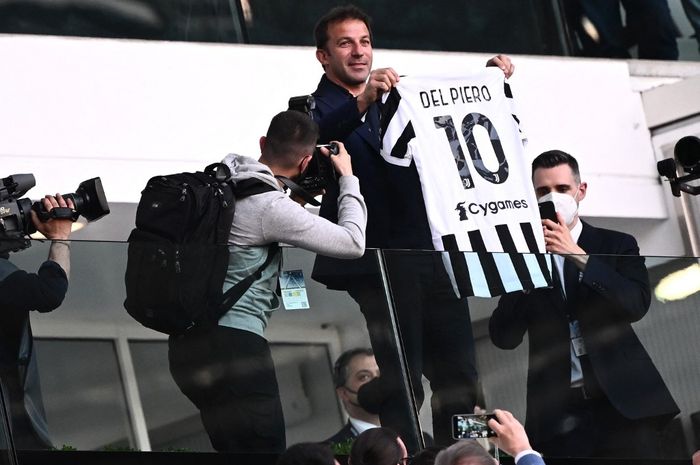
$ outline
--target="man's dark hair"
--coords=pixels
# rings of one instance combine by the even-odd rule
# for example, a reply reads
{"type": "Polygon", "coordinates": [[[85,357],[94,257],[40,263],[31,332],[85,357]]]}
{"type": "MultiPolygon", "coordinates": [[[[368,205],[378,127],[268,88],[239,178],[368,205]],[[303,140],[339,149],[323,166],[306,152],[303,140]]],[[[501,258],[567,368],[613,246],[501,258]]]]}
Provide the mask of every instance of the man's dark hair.
{"type": "Polygon", "coordinates": [[[397,433],[391,429],[384,427],[372,428],[364,431],[354,440],[349,456],[349,462],[355,465],[371,464],[374,465],[396,465],[403,458],[401,449],[397,441],[398,437],[397,433]]]}
{"type": "Polygon", "coordinates": [[[358,20],[364,22],[370,34],[370,41],[372,38],[371,25],[371,18],[361,9],[353,5],[337,6],[331,10],[318,20],[314,29],[314,36],[317,49],[325,49],[328,39],[328,29],[331,24],[348,20],[358,20]]]}
{"type": "Polygon", "coordinates": [[[265,161],[285,167],[295,166],[306,151],[315,144],[319,136],[319,127],[308,115],[297,111],[288,110],[278,113],[271,121],[266,136],[266,140],[262,155],[265,161]]]}
{"type": "Polygon", "coordinates": [[[278,458],[276,465],[334,465],[335,461],[334,453],[329,445],[316,443],[298,443],[286,449],[278,458]]]}
{"type": "Polygon", "coordinates": [[[532,163],[532,176],[537,168],[552,168],[566,163],[571,169],[574,177],[577,183],[580,183],[580,174],[577,160],[572,155],[560,150],[550,150],[542,153],[535,158],[532,163]]]}
{"type": "Polygon", "coordinates": [[[455,443],[438,453],[435,459],[435,465],[455,465],[463,459],[470,459],[469,463],[476,465],[494,465],[494,458],[475,440],[462,440],[455,443]]]}
{"type": "Polygon", "coordinates": [[[368,356],[374,356],[374,351],[370,348],[354,348],[344,352],[339,356],[334,365],[333,374],[333,380],[336,388],[343,386],[347,383],[348,371],[348,366],[353,358],[359,355],[368,356]]]}

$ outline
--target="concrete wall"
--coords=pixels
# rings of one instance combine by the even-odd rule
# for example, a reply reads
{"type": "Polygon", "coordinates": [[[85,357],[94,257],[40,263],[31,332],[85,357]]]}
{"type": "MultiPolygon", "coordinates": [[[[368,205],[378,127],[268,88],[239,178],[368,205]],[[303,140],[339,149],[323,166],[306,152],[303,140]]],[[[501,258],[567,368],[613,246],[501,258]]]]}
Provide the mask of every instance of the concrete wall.
{"type": "MultiPolygon", "coordinates": [[[[0,176],[29,171],[37,177],[37,187],[29,193],[34,199],[48,192],[72,192],[81,180],[100,175],[111,202],[135,203],[147,179],[156,174],[198,169],[232,151],[257,156],[259,139],[273,114],[286,108],[288,97],[312,92],[322,72],[311,48],[204,44],[0,35],[0,62],[4,63],[0,81],[0,176]]],[[[517,70],[511,82],[528,140],[527,155],[532,158],[545,149],[557,148],[572,152],[581,162],[583,175],[590,187],[580,212],[602,226],[622,219],[632,232],[641,232],[642,251],[647,254],[680,255],[687,253],[674,213],[669,211],[666,187],[660,184],[655,167],[656,160],[639,89],[626,61],[514,56],[517,70]]],[[[483,66],[489,56],[476,54],[376,50],[375,67],[392,66],[401,74],[483,66]]],[[[95,226],[85,238],[126,240],[132,210],[126,207],[125,217],[109,223],[108,234],[95,226]]],[[[659,70],[652,83],[679,81],[673,69],[665,73],[659,70]]],[[[684,75],[700,74],[700,64],[685,66],[684,75]]]]}

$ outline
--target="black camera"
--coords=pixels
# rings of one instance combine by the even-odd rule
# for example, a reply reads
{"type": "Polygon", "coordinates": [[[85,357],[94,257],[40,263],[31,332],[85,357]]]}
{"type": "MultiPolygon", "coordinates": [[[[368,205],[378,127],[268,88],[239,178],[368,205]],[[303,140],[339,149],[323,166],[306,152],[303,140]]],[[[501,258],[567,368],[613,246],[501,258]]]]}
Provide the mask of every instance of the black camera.
{"type": "MultiPolygon", "coordinates": [[[[327,144],[317,145],[313,153],[312,158],[305,173],[301,179],[297,180],[297,184],[306,191],[315,194],[319,193],[326,188],[337,179],[336,174],[330,159],[322,154],[319,149],[322,147],[328,147],[331,155],[338,155],[338,148],[337,144],[327,144]]],[[[288,109],[305,113],[312,118],[312,112],[315,108],[315,101],[313,95],[306,95],[290,98],[288,104],[288,109]]]]}
{"type": "MultiPolygon", "coordinates": [[[[30,211],[34,210],[41,221],[46,221],[52,217],[45,209],[41,201],[32,202],[29,198],[19,198],[28,192],[35,184],[35,177],[31,174],[16,174],[0,179],[0,253],[19,251],[31,245],[28,236],[37,231],[32,221],[30,211]]],[[[71,212],[68,216],[57,216],[63,218],[71,218],[74,222],[80,214],[90,221],[94,221],[106,215],[110,212],[100,178],[98,177],[81,182],[75,193],[63,194],[63,198],[72,200],[75,207],[75,212],[71,212]]]]}
{"type": "Polygon", "coordinates": [[[670,182],[672,193],[675,197],[680,197],[681,191],[692,195],[696,195],[700,194],[700,186],[689,185],[689,181],[700,179],[700,138],[693,136],[687,136],[679,139],[674,147],[674,154],[675,158],[669,158],[662,160],[657,163],[657,170],[660,176],[667,178],[670,182]],[[687,174],[680,177],[678,176],[676,159],[687,174]]]}
{"type": "Polygon", "coordinates": [[[298,182],[299,186],[311,193],[316,193],[320,192],[328,186],[330,182],[336,180],[336,174],[329,157],[325,156],[320,152],[320,148],[327,147],[331,155],[337,155],[340,149],[336,143],[329,144],[320,144],[316,146],[310,161],[308,167],[303,176],[298,182]]]}

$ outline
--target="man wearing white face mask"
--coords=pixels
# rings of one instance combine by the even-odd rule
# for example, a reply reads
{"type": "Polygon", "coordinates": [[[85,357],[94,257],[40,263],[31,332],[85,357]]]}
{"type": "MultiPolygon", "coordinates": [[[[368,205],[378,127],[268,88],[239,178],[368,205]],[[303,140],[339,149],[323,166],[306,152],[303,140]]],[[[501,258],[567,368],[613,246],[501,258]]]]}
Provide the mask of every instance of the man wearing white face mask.
{"type": "Polygon", "coordinates": [[[578,205],[586,196],[587,184],[581,181],[577,162],[572,155],[553,149],[540,155],[533,162],[533,184],[539,201],[552,200],[557,211],[557,221],[543,220],[546,251],[553,254],[553,288],[503,295],[489,322],[489,333],[494,344],[503,349],[515,349],[527,331],[529,338],[529,358],[526,427],[534,448],[548,456],[610,457],[658,457],[658,432],[679,410],[664,382],[630,325],[646,314],[651,301],[647,271],[634,238],[628,234],[594,227],[579,219],[578,205]]]}

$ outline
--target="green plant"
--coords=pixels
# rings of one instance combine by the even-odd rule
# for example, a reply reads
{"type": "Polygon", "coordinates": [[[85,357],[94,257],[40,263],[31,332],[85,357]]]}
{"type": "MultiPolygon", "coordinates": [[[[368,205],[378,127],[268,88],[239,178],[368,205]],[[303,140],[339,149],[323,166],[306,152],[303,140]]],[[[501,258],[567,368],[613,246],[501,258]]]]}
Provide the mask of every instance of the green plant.
{"type": "Polygon", "coordinates": [[[335,455],[349,455],[352,445],[354,441],[354,438],[350,438],[344,441],[336,443],[332,443],[331,446],[335,455]]]}

